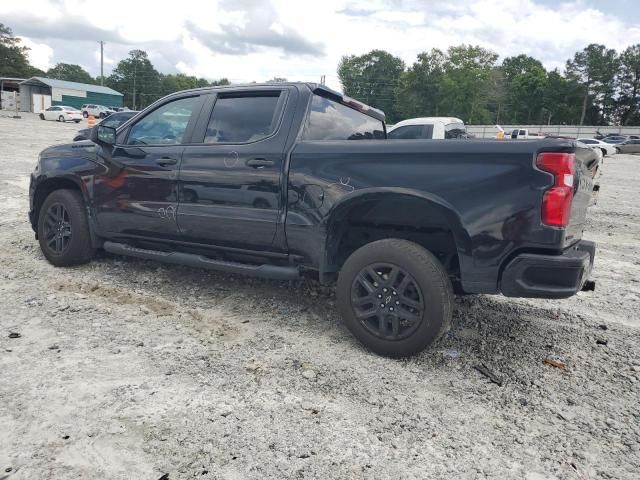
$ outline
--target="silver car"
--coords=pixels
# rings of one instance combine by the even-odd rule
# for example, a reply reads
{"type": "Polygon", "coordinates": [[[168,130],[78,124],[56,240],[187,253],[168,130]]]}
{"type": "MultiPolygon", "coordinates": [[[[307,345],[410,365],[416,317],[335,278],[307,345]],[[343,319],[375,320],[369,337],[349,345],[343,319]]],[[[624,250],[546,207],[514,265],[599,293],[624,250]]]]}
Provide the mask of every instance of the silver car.
{"type": "Polygon", "coordinates": [[[640,139],[630,139],[615,146],[620,153],[640,153],[640,139]]]}

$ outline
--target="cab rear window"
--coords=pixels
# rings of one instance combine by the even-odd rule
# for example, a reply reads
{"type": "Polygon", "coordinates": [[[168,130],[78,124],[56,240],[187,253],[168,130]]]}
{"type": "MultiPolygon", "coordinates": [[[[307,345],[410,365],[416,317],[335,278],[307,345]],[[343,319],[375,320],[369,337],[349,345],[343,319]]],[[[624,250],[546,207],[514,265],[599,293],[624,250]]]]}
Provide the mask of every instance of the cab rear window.
{"type": "Polygon", "coordinates": [[[380,139],[385,139],[383,122],[351,108],[329,99],[318,95],[313,95],[311,107],[303,136],[303,140],[347,140],[380,139]]]}

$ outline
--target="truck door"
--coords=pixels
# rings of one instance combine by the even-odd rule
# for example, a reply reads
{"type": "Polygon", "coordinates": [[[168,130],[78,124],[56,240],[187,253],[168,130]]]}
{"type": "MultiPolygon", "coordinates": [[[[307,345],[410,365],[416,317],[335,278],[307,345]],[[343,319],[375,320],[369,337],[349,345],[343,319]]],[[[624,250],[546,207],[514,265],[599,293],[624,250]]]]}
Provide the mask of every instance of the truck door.
{"type": "Polygon", "coordinates": [[[109,151],[102,151],[103,163],[108,169],[104,175],[95,177],[94,194],[94,203],[97,221],[101,231],[107,234],[151,238],[176,238],[178,234],[176,215],[178,203],[177,185],[179,168],[184,145],[188,142],[201,106],[202,95],[192,94],[169,100],[135,122],[123,132],[119,131],[116,145],[109,151]]]}
{"type": "Polygon", "coordinates": [[[185,147],[179,174],[179,203],[177,221],[183,240],[193,243],[226,246],[255,250],[274,250],[273,242],[283,206],[282,190],[286,140],[290,130],[297,91],[284,87],[266,87],[260,90],[254,87],[249,89],[225,90],[211,95],[208,104],[204,107],[191,145],[185,147]]]}

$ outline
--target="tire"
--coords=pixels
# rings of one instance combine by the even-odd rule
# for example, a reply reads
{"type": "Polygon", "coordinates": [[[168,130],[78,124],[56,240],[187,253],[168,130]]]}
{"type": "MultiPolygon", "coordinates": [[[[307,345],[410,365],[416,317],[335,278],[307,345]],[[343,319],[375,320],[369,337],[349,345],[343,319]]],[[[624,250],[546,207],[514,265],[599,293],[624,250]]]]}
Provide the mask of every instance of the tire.
{"type": "Polygon", "coordinates": [[[606,149],[601,149],[603,157],[604,158],[608,154],[606,149]]]}
{"type": "Polygon", "coordinates": [[[40,209],[37,227],[39,243],[44,255],[50,263],[56,266],[69,266],[83,264],[89,262],[96,252],[91,243],[90,232],[84,202],[79,191],[62,189],[53,191],[45,200],[40,209]],[[60,205],[65,213],[58,215],[60,205]]]}
{"type": "Polygon", "coordinates": [[[85,119],[88,118],[88,113],[89,112],[85,111],[83,112],[83,116],[85,119]]]}
{"type": "Polygon", "coordinates": [[[42,114],[39,114],[39,116],[41,120],[45,120],[45,118],[44,114],[40,113],[42,114]]]}
{"type": "Polygon", "coordinates": [[[77,119],[73,121],[77,124],[81,122],[79,121],[81,120],[77,119]]]}
{"type": "Polygon", "coordinates": [[[60,122],[65,123],[65,118],[61,115],[58,120],[60,122]]]}
{"type": "Polygon", "coordinates": [[[347,259],[339,273],[336,292],[338,309],[348,328],[355,337],[370,350],[381,355],[395,358],[415,355],[436,341],[449,329],[452,315],[453,296],[452,285],[442,264],[429,251],[414,243],[400,239],[385,239],[370,243],[358,249],[347,259]],[[418,308],[412,308],[411,303],[418,308]]]}

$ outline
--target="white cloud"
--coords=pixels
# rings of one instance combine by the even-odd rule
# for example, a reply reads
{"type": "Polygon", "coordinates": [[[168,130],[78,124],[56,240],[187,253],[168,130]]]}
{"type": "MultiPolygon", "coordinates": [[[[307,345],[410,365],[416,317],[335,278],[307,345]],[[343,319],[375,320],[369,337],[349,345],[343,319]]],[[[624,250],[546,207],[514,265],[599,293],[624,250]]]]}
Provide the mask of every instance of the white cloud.
{"type": "MultiPolygon", "coordinates": [[[[230,0],[181,0],[178,8],[173,4],[112,0],[108,3],[84,0],[26,0],[0,3],[0,16],[17,34],[26,36],[33,46],[32,57],[35,65],[49,65],[58,61],[73,62],[74,42],[84,41],[84,45],[94,45],[97,40],[107,40],[105,70],[109,70],[131,48],[144,48],[160,69],[182,72],[210,78],[228,77],[234,81],[264,81],[276,76],[293,80],[316,81],[324,74],[332,87],[339,88],[336,72],[338,62],[343,55],[364,53],[375,48],[387,50],[411,64],[419,52],[463,43],[480,45],[495,51],[502,57],[525,53],[540,59],[548,68],[563,67],[566,60],[590,43],[601,43],[618,50],[640,41],[640,26],[581,0],[542,5],[533,0],[460,0],[456,3],[421,0],[376,0],[360,1],[328,0],[317,2],[230,0]]],[[[84,62],[94,75],[99,73],[99,63],[93,46],[88,55],[79,55],[77,63],[84,62]]]]}
{"type": "Polygon", "coordinates": [[[38,43],[27,38],[22,38],[22,43],[30,49],[28,53],[29,62],[35,67],[45,71],[53,66],[54,50],[46,44],[42,43],[38,43]]]}

